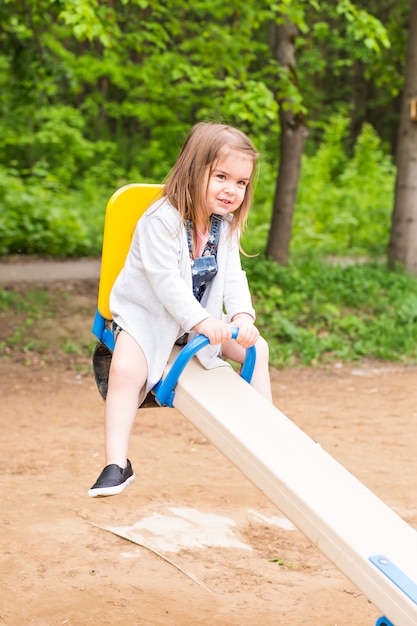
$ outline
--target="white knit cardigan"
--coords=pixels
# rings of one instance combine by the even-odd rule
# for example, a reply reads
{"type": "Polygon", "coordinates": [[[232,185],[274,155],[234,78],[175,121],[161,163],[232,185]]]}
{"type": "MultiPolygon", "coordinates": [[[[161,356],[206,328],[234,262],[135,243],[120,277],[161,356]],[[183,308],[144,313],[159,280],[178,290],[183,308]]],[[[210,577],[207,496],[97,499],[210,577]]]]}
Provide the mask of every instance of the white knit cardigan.
{"type": "MultiPolygon", "coordinates": [[[[230,237],[230,222],[233,218],[228,216],[222,221],[217,253],[218,273],[208,284],[200,304],[194,296],[192,290],[191,264],[185,227],[181,222],[179,213],[165,197],[152,205],[138,221],[124,266],[114,284],[110,297],[110,308],[115,322],[135,339],[144,352],[148,367],[148,378],[146,388],[142,389],[139,400],[139,405],[148,393],[160,379],[176,339],[207,317],[222,319],[225,312],[228,323],[238,313],[247,313],[255,317],[246,275],[241,266],[237,233],[230,237]]],[[[208,369],[228,364],[220,358],[220,346],[207,345],[197,353],[198,360],[208,369]]]]}

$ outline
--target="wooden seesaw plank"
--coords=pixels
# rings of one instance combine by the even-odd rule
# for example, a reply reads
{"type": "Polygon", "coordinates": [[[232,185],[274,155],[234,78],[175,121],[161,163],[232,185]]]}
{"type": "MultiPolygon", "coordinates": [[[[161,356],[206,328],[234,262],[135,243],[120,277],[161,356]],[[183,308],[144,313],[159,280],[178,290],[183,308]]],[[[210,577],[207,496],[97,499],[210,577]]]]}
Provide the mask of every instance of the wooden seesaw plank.
{"type": "MultiPolygon", "coordinates": [[[[300,531],[361,590],[372,603],[396,626],[417,626],[417,532],[275,407],[268,402],[246,382],[230,368],[224,367],[206,370],[193,358],[182,373],[175,389],[173,405],[223,453],[255,486],[259,488],[300,531]]],[[[175,350],[167,367],[168,372],[177,353],[175,350]]]]}

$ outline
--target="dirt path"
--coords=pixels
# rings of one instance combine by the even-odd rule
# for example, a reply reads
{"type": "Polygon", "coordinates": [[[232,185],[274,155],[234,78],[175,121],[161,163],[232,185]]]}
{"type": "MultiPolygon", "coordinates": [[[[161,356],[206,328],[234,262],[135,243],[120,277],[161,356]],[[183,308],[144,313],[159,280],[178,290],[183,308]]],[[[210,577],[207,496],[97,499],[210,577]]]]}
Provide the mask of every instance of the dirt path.
{"type": "Polygon", "coordinates": [[[0,285],[8,285],[25,282],[29,283],[62,281],[87,280],[98,280],[100,272],[100,260],[96,259],[80,259],[60,261],[36,259],[29,257],[27,259],[23,258],[16,260],[13,258],[0,261],[0,285]]]}
{"type": "MultiPolygon", "coordinates": [[[[78,373],[62,364],[33,366],[4,356],[0,359],[1,401],[1,519],[0,623],[9,626],[74,626],[193,625],[222,626],[294,626],[373,626],[381,613],[248,482],[176,409],[147,409],[139,411],[131,443],[131,456],[138,480],[121,495],[106,499],[89,499],[86,493],[102,465],[102,403],[91,375],[78,373]],[[134,527],[143,548],[97,526],[134,527]]],[[[417,368],[368,363],[356,368],[336,366],[325,369],[303,368],[272,372],[275,404],[316,441],[417,529],[417,461],[415,437],[417,422],[417,368]]],[[[95,299],[94,291],[87,298],[93,312],[95,299]]],[[[84,313],[85,326],[89,329],[90,321],[84,313]]]]}

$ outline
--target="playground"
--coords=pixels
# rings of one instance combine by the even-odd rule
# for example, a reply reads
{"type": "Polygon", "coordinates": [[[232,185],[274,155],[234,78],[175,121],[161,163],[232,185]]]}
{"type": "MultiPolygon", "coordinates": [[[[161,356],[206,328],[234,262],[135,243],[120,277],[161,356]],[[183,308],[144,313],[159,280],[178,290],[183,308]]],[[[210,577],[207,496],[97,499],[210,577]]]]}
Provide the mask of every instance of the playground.
{"type": "MultiPolygon", "coordinates": [[[[138,413],[131,444],[131,459],[138,479],[121,495],[106,499],[89,499],[86,494],[103,462],[103,404],[90,371],[71,367],[71,357],[54,360],[1,357],[0,362],[2,385],[1,419],[2,487],[2,556],[0,622],[10,626],[101,625],[248,625],[373,626],[382,613],[286,519],[218,450],[174,408],[141,409],[138,413]]],[[[354,366],[337,363],[321,368],[297,368],[272,372],[275,405],[413,527],[417,529],[417,462],[414,448],[417,417],[417,368],[397,364],[365,362],[354,366]]],[[[97,290],[94,280],[65,281],[77,314],[69,319],[64,301],[62,315],[39,324],[33,332],[55,337],[73,326],[85,341],[91,340],[91,324],[97,290]]],[[[51,282],[43,286],[50,290],[63,289],[62,283],[51,282]]]]}

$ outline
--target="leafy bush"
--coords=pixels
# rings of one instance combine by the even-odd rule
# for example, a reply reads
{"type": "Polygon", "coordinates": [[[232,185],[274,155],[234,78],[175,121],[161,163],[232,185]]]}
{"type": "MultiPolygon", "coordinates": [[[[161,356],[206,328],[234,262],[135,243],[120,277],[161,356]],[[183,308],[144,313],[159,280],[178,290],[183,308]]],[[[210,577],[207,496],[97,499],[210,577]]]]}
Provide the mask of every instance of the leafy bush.
{"type": "Polygon", "coordinates": [[[330,264],[314,260],[289,264],[284,267],[264,258],[243,260],[255,299],[258,325],[269,342],[271,351],[271,362],[276,366],[301,363],[306,364],[323,363],[336,360],[351,361],[365,358],[401,361],[417,361],[417,278],[400,271],[391,272],[382,264],[375,262],[360,264],[330,264]]]}
{"type": "MultiPolygon", "coordinates": [[[[144,182],[145,157],[152,162],[153,176],[145,178],[150,182],[160,182],[169,169],[162,144],[153,141],[151,150],[145,153],[138,148],[137,164],[127,172],[118,164],[116,145],[106,141],[85,144],[77,130],[78,118],[69,116],[70,121],[65,131],[65,111],[55,108],[37,139],[42,145],[42,157],[25,177],[15,168],[0,168],[0,202],[3,209],[0,215],[0,254],[27,253],[57,256],[98,255],[101,249],[102,227],[106,203],[115,189],[128,182],[144,182]],[[67,141],[72,145],[71,156],[64,154],[67,141]],[[89,161],[81,177],[78,170],[89,161]],[[61,154],[56,164],[52,157],[61,154]]],[[[315,155],[304,157],[294,222],[291,249],[292,258],[333,256],[378,257],[385,255],[389,232],[395,173],[391,160],[383,152],[378,138],[370,125],[364,125],[351,159],[346,155],[343,144],[347,121],[343,116],[335,116],[329,125],[324,141],[315,155]]],[[[266,156],[262,159],[254,206],[249,217],[249,228],[243,239],[244,250],[253,255],[265,250],[269,230],[277,164],[266,156]]]]}
{"type": "MultiPolygon", "coordinates": [[[[389,237],[395,180],[395,169],[390,158],[383,152],[380,141],[371,126],[365,124],[355,146],[353,156],[349,158],[344,147],[344,141],[347,131],[348,117],[337,115],[330,120],[320,147],[314,155],[303,157],[291,242],[291,255],[293,259],[304,257],[346,256],[356,258],[364,256],[373,258],[385,255],[389,237]]],[[[265,250],[269,229],[276,174],[276,164],[263,160],[254,205],[249,220],[249,229],[243,239],[244,249],[250,253],[258,253],[265,250]]]]}
{"type": "Polygon", "coordinates": [[[0,168],[0,204],[5,208],[0,215],[0,254],[32,254],[56,256],[97,256],[101,251],[104,211],[104,207],[110,193],[104,198],[104,189],[99,192],[90,187],[70,194],[61,190],[54,190],[52,185],[48,186],[47,179],[31,177],[24,181],[12,173],[8,173],[0,168]]]}
{"type": "Polygon", "coordinates": [[[390,158],[383,152],[380,141],[371,126],[365,124],[357,141],[352,159],[348,160],[343,148],[343,140],[348,122],[347,118],[336,116],[329,125],[322,145],[313,157],[304,156],[291,247],[295,254],[322,256],[329,255],[358,257],[363,255],[375,257],[385,255],[388,242],[395,181],[395,170],[390,158]]]}

